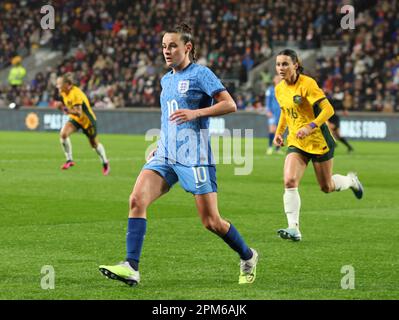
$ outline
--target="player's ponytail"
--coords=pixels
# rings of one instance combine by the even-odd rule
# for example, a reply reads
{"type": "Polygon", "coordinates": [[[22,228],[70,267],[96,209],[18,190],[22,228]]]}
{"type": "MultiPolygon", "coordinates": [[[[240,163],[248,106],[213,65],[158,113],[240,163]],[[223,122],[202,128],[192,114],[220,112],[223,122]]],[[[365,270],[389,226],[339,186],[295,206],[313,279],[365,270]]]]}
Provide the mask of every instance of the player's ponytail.
{"type": "Polygon", "coordinates": [[[294,50],[288,49],[284,49],[277,54],[280,55],[290,56],[294,64],[297,63],[298,65],[297,71],[296,69],[297,74],[301,74],[304,72],[304,68],[302,62],[299,58],[297,54],[294,50]]]}
{"type": "Polygon", "coordinates": [[[191,27],[185,23],[180,23],[180,24],[176,26],[172,29],[167,30],[166,33],[176,33],[180,34],[181,38],[181,39],[184,43],[185,44],[189,42],[192,44],[192,48],[190,53],[191,57],[191,60],[195,62],[197,61],[195,44],[194,44],[191,27]]]}

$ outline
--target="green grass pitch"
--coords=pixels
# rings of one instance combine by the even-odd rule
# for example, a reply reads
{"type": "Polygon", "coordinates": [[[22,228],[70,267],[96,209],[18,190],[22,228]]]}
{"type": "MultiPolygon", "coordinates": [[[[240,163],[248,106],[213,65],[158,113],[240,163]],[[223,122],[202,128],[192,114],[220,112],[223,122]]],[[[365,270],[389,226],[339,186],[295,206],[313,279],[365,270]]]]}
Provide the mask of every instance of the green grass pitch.
{"type": "Polygon", "coordinates": [[[365,199],[357,200],[351,191],[328,194],[320,192],[312,168],[307,169],[300,188],[302,203],[301,220],[302,242],[294,243],[277,238],[276,229],[287,226],[282,204],[283,185],[282,181],[283,155],[265,156],[266,139],[254,139],[254,169],[247,177],[234,175],[234,165],[217,165],[219,196],[219,208],[222,216],[234,223],[249,245],[257,249],[260,255],[256,282],[252,285],[238,286],[239,258],[221,239],[202,228],[192,195],[185,192],[177,185],[149,208],[148,226],[140,267],[142,281],[138,287],[132,288],[117,281],[108,280],[99,273],[97,265],[118,263],[125,257],[125,239],[129,194],[144,162],[144,151],[150,143],[145,141],[143,136],[115,135],[99,135],[111,161],[111,176],[102,176],[99,159],[82,134],[72,136],[73,149],[76,166],[67,171],[59,170],[64,158],[57,133],[0,132],[0,299],[254,299],[399,299],[399,183],[399,143],[353,142],[356,152],[352,155],[347,155],[342,145],[336,149],[334,172],[346,174],[350,170],[357,171],[365,187],[365,199]],[[355,272],[355,289],[345,290],[341,288],[341,267],[351,265],[355,272]],[[42,268],[45,264],[53,266],[55,271],[55,289],[41,289],[42,268]]]}

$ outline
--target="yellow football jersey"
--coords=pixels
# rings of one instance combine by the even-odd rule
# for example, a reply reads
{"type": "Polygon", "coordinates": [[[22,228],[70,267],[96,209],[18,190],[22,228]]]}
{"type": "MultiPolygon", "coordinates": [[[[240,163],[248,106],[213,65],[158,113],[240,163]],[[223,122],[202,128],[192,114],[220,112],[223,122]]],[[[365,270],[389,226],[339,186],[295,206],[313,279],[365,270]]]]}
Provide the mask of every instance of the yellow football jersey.
{"type": "Polygon", "coordinates": [[[277,130],[277,134],[283,134],[288,126],[289,133],[287,139],[288,146],[294,146],[306,152],[313,154],[324,154],[330,150],[325,139],[332,139],[328,128],[324,121],[329,119],[321,119],[322,122],[315,120],[320,112],[320,108],[315,103],[325,98],[324,92],[320,89],[315,80],[308,76],[301,74],[294,84],[287,84],[285,80],[281,81],[275,88],[275,95],[281,109],[281,113],[279,123],[277,130]],[[299,129],[314,121],[318,127],[313,130],[311,134],[303,139],[295,138],[299,129]]]}
{"type": "Polygon", "coordinates": [[[69,117],[75,121],[80,125],[81,125],[83,129],[86,129],[92,125],[96,121],[96,117],[90,105],[88,98],[82,90],[76,86],[72,86],[72,87],[68,94],[62,92],[61,94],[65,105],[68,109],[72,109],[73,106],[80,105],[82,106],[82,113],[80,117],[76,115],[69,114],[69,117]]]}

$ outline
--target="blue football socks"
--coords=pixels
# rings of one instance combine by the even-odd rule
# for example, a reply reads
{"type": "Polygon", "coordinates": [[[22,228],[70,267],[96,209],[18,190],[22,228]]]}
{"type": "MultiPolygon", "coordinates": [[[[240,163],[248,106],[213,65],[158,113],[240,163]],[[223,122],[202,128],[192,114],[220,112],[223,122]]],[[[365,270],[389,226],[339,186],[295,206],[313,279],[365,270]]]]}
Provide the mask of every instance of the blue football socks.
{"type": "Polygon", "coordinates": [[[128,218],[128,226],[126,238],[127,252],[126,259],[132,267],[134,269],[137,271],[145,235],[146,232],[147,220],[143,218],[128,218]]]}
{"type": "Polygon", "coordinates": [[[233,250],[237,252],[242,260],[247,260],[251,259],[253,254],[249,247],[246,244],[242,237],[237,230],[231,223],[230,226],[229,230],[226,235],[222,237],[222,238],[233,250]]]}

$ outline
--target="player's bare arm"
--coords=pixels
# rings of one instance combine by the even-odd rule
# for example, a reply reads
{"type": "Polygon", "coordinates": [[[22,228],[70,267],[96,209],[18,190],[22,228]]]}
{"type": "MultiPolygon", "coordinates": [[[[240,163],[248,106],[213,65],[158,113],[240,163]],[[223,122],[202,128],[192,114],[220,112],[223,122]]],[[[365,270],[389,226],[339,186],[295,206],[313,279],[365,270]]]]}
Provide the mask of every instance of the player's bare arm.
{"type": "Polygon", "coordinates": [[[205,108],[193,110],[187,109],[181,109],[174,112],[170,117],[170,121],[175,121],[179,124],[189,121],[193,120],[200,117],[209,117],[222,115],[234,112],[237,110],[236,104],[230,94],[225,90],[216,94],[212,97],[218,102],[215,105],[205,108]]]}

